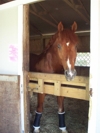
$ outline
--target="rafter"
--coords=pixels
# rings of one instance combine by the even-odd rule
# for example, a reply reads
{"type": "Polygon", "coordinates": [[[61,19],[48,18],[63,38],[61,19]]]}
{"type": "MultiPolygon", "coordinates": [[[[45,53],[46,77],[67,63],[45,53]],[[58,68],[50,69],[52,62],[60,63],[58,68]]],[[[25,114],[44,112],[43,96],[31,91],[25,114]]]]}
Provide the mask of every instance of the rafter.
{"type": "Polygon", "coordinates": [[[32,10],[33,10],[37,13],[38,12],[36,6],[33,4],[31,4],[31,6],[32,10]]]}
{"type": "Polygon", "coordinates": [[[57,28],[57,25],[56,25],[50,21],[46,19],[34,12],[35,11],[30,10],[30,14],[31,13],[36,16],[43,20],[52,26],[56,28],[57,28]]]}
{"type": "Polygon", "coordinates": [[[55,24],[58,24],[58,22],[46,9],[41,3],[38,3],[39,7],[40,5],[43,10],[44,11],[38,12],[36,7],[33,3],[31,6],[32,10],[37,14],[40,16],[43,15],[49,15],[52,19],[53,21],[54,19],[55,24]]]}
{"type": "Polygon", "coordinates": [[[47,12],[46,8],[45,7],[44,8],[42,4],[38,3],[46,13],[47,14],[54,20],[57,25],[58,23],[58,22],[51,14],[47,12]]]}
{"type": "MultiPolygon", "coordinates": [[[[63,0],[66,4],[70,6],[73,10],[77,12],[86,23],[90,23],[90,20],[83,14],[81,14],[83,13],[79,11],[77,7],[80,5],[75,5],[74,1],[72,0],[71,1],[67,0],[63,0]]],[[[82,7],[82,5],[79,6],[82,7]]]]}
{"type": "Polygon", "coordinates": [[[90,19],[90,15],[88,13],[81,0],[78,0],[81,6],[89,19],[90,19]]]}
{"type": "Polygon", "coordinates": [[[31,29],[36,33],[37,33],[42,36],[42,34],[39,29],[35,26],[34,25],[33,23],[30,23],[30,31],[31,29]]]}

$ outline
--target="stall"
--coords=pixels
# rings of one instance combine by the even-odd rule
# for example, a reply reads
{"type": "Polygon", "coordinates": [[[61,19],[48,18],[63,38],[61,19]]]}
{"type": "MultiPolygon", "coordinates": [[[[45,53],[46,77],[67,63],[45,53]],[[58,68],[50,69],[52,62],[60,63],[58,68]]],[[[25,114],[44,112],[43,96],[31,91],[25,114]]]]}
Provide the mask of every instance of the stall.
{"type": "MultiPolygon", "coordinates": [[[[90,50],[91,54],[90,56],[91,60],[90,65],[90,71],[88,76],[82,75],[78,76],[71,82],[66,82],[64,76],[60,75],[53,75],[37,73],[33,73],[29,72],[29,44],[30,40],[29,25],[29,13],[34,14],[31,8],[29,12],[29,5],[25,5],[27,4],[36,2],[36,0],[25,0],[24,2],[21,0],[18,0],[10,2],[0,5],[0,63],[1,61],[0,70],[0,125],[0,133],[30,133],[30,120],[29,116],[30,112],[29,104],[30,105],[29,96],[30,92],[41,93],[45,93],[49,94],[67,96],[73,98],[81,99],[90,101],[89,117],[88,126],[88,133],[94,132],[95,133],[100,133],[99,121],[100,118],[99,111],[100,113],[99,98],[100,91],[99,86],[100,65],[99,60],[100,39],[99,41],[100,32],[99,30],[100,28],[99,24],[100,22],[99,16],[100,16],[100,0],[91,1],[91,23],[90,46],[90,50]],[[89,89],[91,96],[89,99],[89,89]],[[52,77],[53,81],[49,78],[52,77]]],[[[46,19],[42,18],[42,19],[54,27],[51,32],[55,31],[55,25],[46,19]]],[[[73,10],[73,6],[66,0],[65,1],[73,10]]],[[[88,21],[81,13],[81,17],[85,20],[83,21],[88,21]]],[[[75,10],[80,14],[80,13],[77,6],[75,10]]],[[[40,12],[47,14],[46,9],[45,12],[40,12]]],[[[34,11],[35,9],[34,5],[33,7],[34,11]]],[[[79,67],[77,71],[80,71],[79,67]]],[[[40,14],[37,16],[40,17],[40,14]]],[[[56,11],[58,10],[56,7],[56,11]]],[[[41,33],[37,32],[41,35],[41,33]]],[[[40,41],[44,41],[43,39],[40,41]]],[[[40,27],[41,29],[41,24],[40,27]]]]}

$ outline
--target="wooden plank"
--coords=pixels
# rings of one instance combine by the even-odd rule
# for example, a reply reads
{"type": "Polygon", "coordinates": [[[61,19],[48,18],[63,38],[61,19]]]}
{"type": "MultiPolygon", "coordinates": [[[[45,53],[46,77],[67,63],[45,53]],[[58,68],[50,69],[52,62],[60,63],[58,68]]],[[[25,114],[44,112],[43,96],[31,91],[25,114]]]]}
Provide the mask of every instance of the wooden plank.
{"type": "Polygon", "coordinates": [[[44,93],[44,84],[43,79],[38,79],[38,92],[44,93]]]}
{"type": "Polygon", "coordinates": [[[3,76],[3,80],[0,80],[0,133],[20,133],[21,131],[20,132],[21,127],[20,118],[21,120],[20,111],[20,77],[18,76],[2,75],[0,75],[1,78],[3,76]],[[17,79],[14,81],[10,79],[14,79],[12,78],[17,79]],[[7,78],[7,82],[6,80],[7,78]]]}
{"type": "Polygon", "coordinates": [[[29,93],[27,89],[28,81],[30,79],[28,79],[29,63],[29,5],[24,5],[23,8],[23,23],[24,21],[23,26],[23,80],[24,96],[24,131],[25,133],[29,133],[30,127],[30,120],[29,116],[30,110],[29,104],[30,106],[29,101],[29,96],[28,92],[29,93]]]}
{"type": "Polygon", "coordinates": [[[38,88],[38,84],[34,83],[29,83],[28,87],[28,91],[33,91],[37,93],[43,93],[41,91],[39,92],[38,88]]]}
{"type": "MultiPolygon", "coordinates": [[[[63,84],[72,85],[79,86],[86,87],[86,83],[85,82],[83,83],[70,82],[70,83],[66,81],[60,81],[62,85],[63,84]]],[[[54,83],[54,80],[50,80],[46,79],[46,81],[44,78],[44,82],[53,83],[54,83]]],[[[39,81],[35,78],[30,78],[31,81],[39,81]]],[[[88,79],[87,80],[88,82],[88,79]]]]}
{"type": "MultiPolygon", "coordinates": [[[[58,96],[63,96],[73,98],[86,100],[90,100],[87,98],[87,93],[86,95],[87,91],[86,90],[72,87],[63,87],[59,88],[61,89],[60,93],[55,93],[54,95],[54,91],[55,87],[52,85],[44,85],[44,93],[58,96]]],[[[34,83],[29,83],[29,90],[27,91],[32,91],[38,93],[38,84],[34,83]]],[[[40,91],[39,93],[41,93],[40,91]]]]}
{"type": "Polygon", "coordinates": [[[41,39],[31,39],[30,44],[30,53],[40,54],[43,50],[43,44],[42,40],[43,40],[41,36],[41,39]]]}
{"type": "Polygon", "coordinates": [[[85,81],[85,75],[84,77],[82,76],[77,76],[71,81],[67,81],[65,77],[65,75],[59,74],[52,74],[42,73],[32,72],[34,73],[30,72],[29,71],[29,76],[31,80],[35,78],[36,79],[41,78],[45,80],[51,80],[52,79],[53,80],[66,81],[67,84],[71,84],[75,82],[76,83],[84,83],[85,81]]]}
{"type": "Polygon", "coordinates": [[[89,82],[89,78],[84,76],[85,77],[81,76],[76,76],[74,80],[70,81],[67,81],[65,77],[65,75],[59,74],[50,74],[36,73],[29,73],[30,80],[38,81],[37,80],[38,78],[42,78],[44,81],[45,82],[55,83],[53,82],[56,81],[56,80],[61,82],[61,84],[73,85],[78,86],[86,87],[86,79],[88,84],[89,82]]]}
{"type": "Polygon", "coordinates": [[[38,81],[39,78],[43,79],[44,83],[43,83],[42,81],[42,87],[44,87],[44,92],[43,90],[42,90],[38,87],[38,83],[34,82],[36,83],[29,83],[29,89],[30,87],[29,91],[31,91],[31,90],[38,93],[43,93],[43,92],[47,94],[51,94],[53,95],[60,96],[60,95],[62,96],[75,98],[80,99],[89,100],[89,78],[87,77],[80,76],[76,76],[74,80],[70,81],[67,81],[64,75],[58,74],[53,74],[37,73],[29,73],[30,80],[33,81],[38,81]],[[44,84],[44,86],[43,85],[44,84]]]}
{"type": "Polygon", "coordinates": [[[85,80],[86,84],[86,98],[88,101],[90,97],[89,92],[89,78],[86,78],[86,82],[85,80]]]}
{"type": "Polygon", "coordinates": [[[54,84],[54,95],[60,96],[60,93],[61,89],[60,91],[61,85],[60,81],[55,81],[54,84]]]}
{"type": "Polygon", "coordinates": [[[67,87],[69,88],[61,87],[62,92],[61,90],[62,94],[60,95],[67,97],[69,97],[79,99],[87,100],[86,95],[86,90],[82,89],[72,88],[67,87]]]}
{"type": "Polygon", "coordinates": [[[0,75],[0,81],[4,81],[17,82],[18,81],[18,77],[14,76],[13,74],[13,76],[9,75],[0,75]]]}

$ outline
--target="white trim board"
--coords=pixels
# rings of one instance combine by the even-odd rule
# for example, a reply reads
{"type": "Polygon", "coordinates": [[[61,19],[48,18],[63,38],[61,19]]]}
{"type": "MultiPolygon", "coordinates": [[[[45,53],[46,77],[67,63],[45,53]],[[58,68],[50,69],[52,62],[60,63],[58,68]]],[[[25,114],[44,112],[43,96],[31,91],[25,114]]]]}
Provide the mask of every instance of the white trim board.
{"type": "Polygon", "coordinates": [[[13,1],[0,5],[0,10],[2,10],[16,6],[18,6],[24,4],[35,3],[36,2],[45,1],[43,0],[17,0],[13,1]]]}

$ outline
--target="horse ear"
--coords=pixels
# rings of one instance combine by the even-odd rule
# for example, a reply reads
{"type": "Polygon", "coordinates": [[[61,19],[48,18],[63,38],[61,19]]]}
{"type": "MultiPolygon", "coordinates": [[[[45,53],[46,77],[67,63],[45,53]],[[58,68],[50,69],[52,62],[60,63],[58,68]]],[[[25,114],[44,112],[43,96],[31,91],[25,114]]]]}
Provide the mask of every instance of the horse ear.
{"type": "Polygon", "coordinates": [[[71,27],[72,31],[74,31],[74,33],[77,29],[77,24],[74,20],[74,22],[71,27]]]}
{"type": "Polygon", "coordinates": [[[58,31],[60,31],[58,32],[63,31],[64,28],[62,22],[59,22],[58,27],[58,31]]]}

